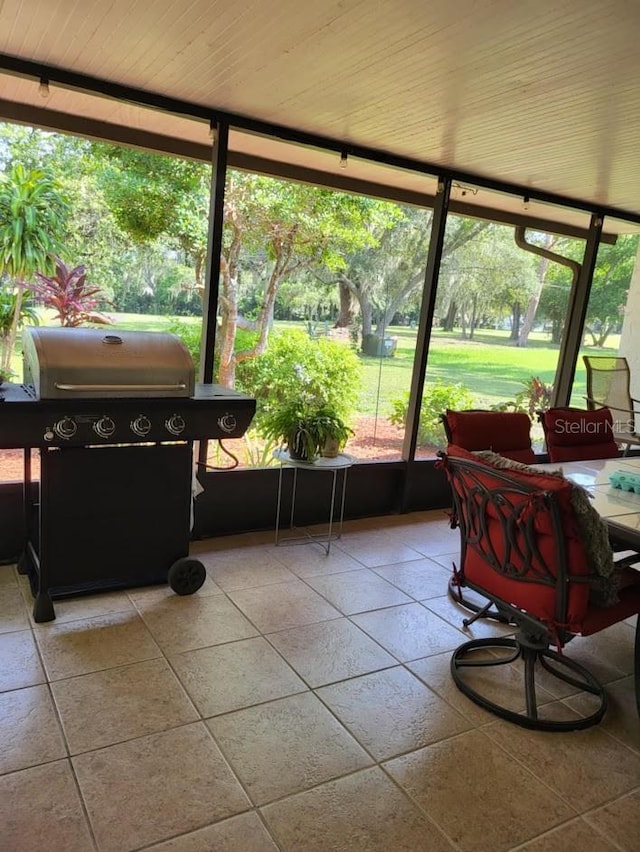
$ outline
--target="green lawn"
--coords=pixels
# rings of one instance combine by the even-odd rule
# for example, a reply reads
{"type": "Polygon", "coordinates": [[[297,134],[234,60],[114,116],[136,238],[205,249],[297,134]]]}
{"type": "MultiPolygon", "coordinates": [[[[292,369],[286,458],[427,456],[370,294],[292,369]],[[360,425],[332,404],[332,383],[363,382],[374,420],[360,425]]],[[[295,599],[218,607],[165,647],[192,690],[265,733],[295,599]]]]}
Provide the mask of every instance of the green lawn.
{"type": "MultiPolygon", "coordinates": [[[[550,343],[542,333],[532,334],[527,348],[517,348],[509,341],[507,332],[483,331],[477,334],[474,340],[462,340],[459,333],[448,334],[436,330],[432,333],[427,372],[427,383],[439,380],[446,384],[460,383],[470,390],[477,405],[483,407],[511,400],[523,389],[522,383],[535,375],[548,384],[553,382],[558,359],[559,347],[550,343]]],[[[364,389],[362,395],[362,413],[375,413],[378,398],[378,412],[384,416],[390,411],[391,400],[409,389],[415,348],[416,330],[391,327],[388,334],[399,338],[395,357],[383,359],[362,357],[364,368],[364,389]]],[[[582,405],[582,397],[586,391],[586,375],[580,358],[573,393],[575,404],[582,405]]],[[[609,341],[611,348],[595,350],[591,347],[583,347],[580,354],[596,351],[600,354],[615,353],[620,338],[612,336],[609,341]]]]}

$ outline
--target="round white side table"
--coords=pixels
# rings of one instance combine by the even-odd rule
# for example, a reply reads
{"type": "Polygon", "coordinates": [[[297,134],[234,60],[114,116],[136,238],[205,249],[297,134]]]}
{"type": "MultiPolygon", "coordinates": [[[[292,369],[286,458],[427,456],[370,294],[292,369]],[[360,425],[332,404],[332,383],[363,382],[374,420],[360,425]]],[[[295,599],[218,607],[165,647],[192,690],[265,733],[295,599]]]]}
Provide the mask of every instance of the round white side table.
{"type": "Polygon", "coordinates": [[[320,457],[311,462],[292,459],[287,450],[280,449],[273,451],[274,458],[280,462],[275,533],[275,545],[301,544],[313,541],[322,545],[328,556],[332,541],[340,538],[343,526],[348,469],[357,461],[355,457],[342,453],[334,458],[320,457]],[[307,470],[321,472],[328,472],[332,474],[331,493],[327,533],[318,535],[308,533],[299,536],[291,535],[283,539],[280,535],[280,521],[283,487],[283,472],[285,468],[293,468],[293,479],[291,495],[290,530],[295,530],[295,512],[298,470],[307,470]],[[339,503],[339,512],[336,520],[338,532],[334,532],[334,521],[338,471],[344,472],[339,503]]]}

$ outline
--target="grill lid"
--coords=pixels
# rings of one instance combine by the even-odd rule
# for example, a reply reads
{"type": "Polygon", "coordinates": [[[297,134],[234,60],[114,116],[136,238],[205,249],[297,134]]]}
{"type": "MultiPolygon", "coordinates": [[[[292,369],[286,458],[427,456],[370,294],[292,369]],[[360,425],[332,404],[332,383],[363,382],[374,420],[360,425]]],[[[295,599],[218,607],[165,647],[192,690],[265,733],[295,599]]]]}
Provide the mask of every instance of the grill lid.
{"type": "Polygon", "coordinates": [[[173,334],[161,332],[141,332],[115,329],[26,327],[23,334],[24,383],[32,388],[37,398],[45,399],[91,397],[117,398],[152,397],[191,397],[194,391],[195,371],[191,356],[181,340],[173,334]]]}

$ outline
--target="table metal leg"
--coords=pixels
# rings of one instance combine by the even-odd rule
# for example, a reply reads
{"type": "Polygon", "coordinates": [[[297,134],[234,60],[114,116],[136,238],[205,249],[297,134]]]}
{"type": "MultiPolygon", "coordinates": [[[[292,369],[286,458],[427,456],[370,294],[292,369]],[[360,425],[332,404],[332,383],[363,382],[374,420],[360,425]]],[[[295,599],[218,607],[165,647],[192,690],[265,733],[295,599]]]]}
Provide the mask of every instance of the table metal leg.
{"type": "Polygon", "coordinates": [[[277,506],[275,528],[275,544],[278,545],[279,543],[279,532],[281,508],[282,487],[283,467],[281,464],[279,471],[278,484],[277,502],[277,506]]]}
{"type": "MultiPolygon", "coordinates": [[[[347,468],[343,466],[319,468],[332,473],[331,492],[327,534],[314,534],[306,531],[300,536],[289,536],[284,540],[280,534],[280,526],[282,511],[283,489],[283,477],[286,464],[281,464],[278,477],[278,484],[276,518],[275,544],[301,544],[307,541],[314,541],[323,547],[327,555],[329,555],[332,540],[338,539],[342,536],[346,497],[347,475],[347,468]],[[338,487],[337,479],[340,469],[344,472],[341,492],[339,498],[339,513],[336,519],[336,496],[338,487]],[[337,523],[337,532],[334,532],[334,519],[337,523]]],[[[290,530],[295,530],[295,509],[296,505],[298,468],[292,464],[290,464],[293,471],[289,525],[290,530]]]]}

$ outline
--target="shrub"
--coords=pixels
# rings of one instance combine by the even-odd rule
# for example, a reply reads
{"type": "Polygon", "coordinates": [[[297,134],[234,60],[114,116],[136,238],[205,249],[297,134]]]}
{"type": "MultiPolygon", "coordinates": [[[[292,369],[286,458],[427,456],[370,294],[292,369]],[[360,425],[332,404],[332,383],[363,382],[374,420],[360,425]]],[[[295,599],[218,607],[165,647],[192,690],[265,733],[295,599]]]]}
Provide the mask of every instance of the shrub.
{"type": "Polygon", "coordinates": [[[553,384],[546,383],[538,377],[532,376],[531,378],[523,382],[524,389],[515,395],[515,399],[512,401],[501,403],[491,406],[492,410],[505,411],[514,411],[527,413],[532,418],[537,411],[545,411],[550,407],[553,393],[553,384]]]}
{"type": "Polygon", "coordinates": [[[29,287],[45,307],[53,310],[62,327],[77,327],[85,323],[104,324],[111,324],[113,320],[96,309],[105,301],[100,287],[87,284],[86,268],[83,264],[70,268],[57,256],[52,255],[55,267],[55,275],[48,276],[38,271],[35,272],[36,281],[29,287]]]}
{"type": "Polygon", "coordinates": [[[254,423],[258,428],[274,411],[305,396],[314,398],[319,404],[327,406],[343,418],[348,418],[354,409],[361,383],[361,366],[357,356],[347,345],[325,338],[311,340],[305,332],[297,329],[289,330],[272,336],[267,351],[261,356],[239,363],[237,370],[238,386],[258,399],[258,409],[254,423]]]}
{"type": "MultiPolygon", "coordinates": [[[[446,441],[444,429],[441,420],[441,416],[447,408],[459,410],[473,407],[473,400],[470,390],[461,384],[444,385],[440,380],[434,384],[425,387],[422,399],[418,432],[418,442],[422,445],[442,446],[446,441]]],[[[408,413],[409,393],[405,392],[402,397],[392,400],[392,412],[389,418],[394,425],[405,427],[408,413]]]]}
{"type": "Polygon", "coordinates": [[[184,344],[188,350],[193,360],[197,371],[200,363],[201,338],[202,330],[201,324],[196,323],[185,323],[175,319],[168,327],[168,331],[178,337],[184,344]]]}

